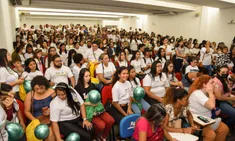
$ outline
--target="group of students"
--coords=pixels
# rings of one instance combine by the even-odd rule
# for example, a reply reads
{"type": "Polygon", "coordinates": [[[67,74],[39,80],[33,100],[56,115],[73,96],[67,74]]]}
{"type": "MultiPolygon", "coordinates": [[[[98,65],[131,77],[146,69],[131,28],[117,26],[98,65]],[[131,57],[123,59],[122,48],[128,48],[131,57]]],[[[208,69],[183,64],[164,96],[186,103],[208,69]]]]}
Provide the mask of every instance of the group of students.
{"type": "MultiPolygon", "coordinates": [[[[203,41],[199,46],[197,40],[169,37],[157,36],[140,31],[134,31],[130,28],[129,32],[123,30],[102,28],[95,26],[88,29],[85,25],[72,25],[61,28],[57,26],[40,26],[40,29],[30,29],[26,27],[17,29],[16,43],[14,42],[15,51],[11,54],[5,49],[0,49],[0,83],[7,84],[10,91],[8,96],[1,94],[1,111],[1,118],[16,122],[20,123],[25,130],[27,124],[23,120],[22,111],[26,117],[29,124],[37,119],[42,123],[47,123],[51,132],[46,140],[63,140],[61,134],[65,138],[71,133],[76,132],[80,134],[82,140],[106,140],[110,129],[115,125],[119,125],[123,117],[135,113],[143,116],[136,121],[135,130],[132,139],[141,141],[162,140],[164,137],[172,141],[177,140],[170,136],[168,132],[177,132],[193,134],[200,128],[193,120],[192,114],[199,114],[209,118],[213,115],[219,117],[222,113],[227,118],[216,118],[216,123],[202,129],[203,141],[225,140],[228,133],[235,123],[234,96],[234,79],[233,70],[235,59],[235,47],[233,43],[229,54],[226,46],[221,42],[216,48],[215,42],[211,45],[209,41],[203,41]],[[89,101],[88,93],[94,90],[100,91],[107,86],[112,86],[112,102],[109,107],[100,103],[93,104],[89,101]],[[136,100],[133,95],[133,90],[138,87],[143,87],[145,92],[144,99],[136,100]],[[27,81],[31,82],[31,90],[27,91],[27,96],[23,99],[21,86],[27,81]],[[24,101],[24,111],[19,110],[16,98],[24,101]],[[214,78],[210,77],[214,74],[214,78]]],[[[7,140],[7,136],[3,126],[1,126],[1,133],[2,139],[7,140]]]]}

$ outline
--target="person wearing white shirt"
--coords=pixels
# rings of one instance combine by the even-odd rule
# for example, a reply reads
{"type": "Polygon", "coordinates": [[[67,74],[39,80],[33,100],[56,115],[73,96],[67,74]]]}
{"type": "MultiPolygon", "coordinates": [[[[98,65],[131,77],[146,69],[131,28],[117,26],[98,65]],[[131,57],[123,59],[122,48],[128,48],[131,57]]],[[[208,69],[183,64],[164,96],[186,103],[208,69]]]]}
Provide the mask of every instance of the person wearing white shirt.
{"type": "Polygon", "coordinates": [[[190,72],[199,72],[199,69],[197,65],[198,63],[198,59],[195,57],[194,57],[190,59],[189,57],[189,61],[190,65],[187,66],[185,70],[185,74],[189,73],[190,72]]]}
{"type": "Polygon", "coordinates": [[[166,73],[162,73],[162,65],[160,61],[154,61],[151,68],[151,72],[144,77],[143,82],[143,86],[145,90],[146,95],[145,95],[144,99],[151,105],[159,102],[163,102],[163,97],[165,96],[166,90],[169,86],[169,83],[167,78],[165,74],[166,73]]]}
{"type": "Polygon", "coordinates": [[[208,70],[208,74],[211,75],[212,75],[212,65],[211,67],[212,63],[212,55],[214,51],[211,47],[210,49],[210,43],[211,42],[207,41],[205,46],[207,47],[203,47],[200,52],[200,61],[198,62],[202,62],[203,66],[208,70]]]}
{"type": "MultiPolygon", "coordinates": [[[[136,76],[135,68],[133,66],[129,66],[128,69],[129,75],[129,79],[128,79],[131,85],[131,95],[134,99],[133,95],[134,89],[138,87],[141,87],[141,84],[139,78],[137,77],[136,76]]],[[[144,99],[142,99],[138,100],[139,104],[140,102],[142,106],[145,111],[147,111],[148,110],[150,106],[144,99]]],[[[141,112],[137,104],[136,103],[132,103],[132,111],[133,109],[134,113],[139,114],[141,114],[141,112]]]]}
{"type": "Polygon", "coordinates": [[[74,55],[73,58],[75,65],[76,66],[73,66],[72,70],[75,80],[75,82],[76,86],[79,78],[80,69],[81,70],[83,68],[85,68],[85,66],[81,64],[83,64],[83,55],[79,53],[78,53],[74,55]]]}
{"type": "Polygon", "coordinates": [[[117,68],[123,66],[128,67],[129,65],[127,57],[124,51],[121,51],[119,54],[119,55],[115,62],[115,65],[117,68]]]}
{"type": "Polygon", "coordinates": [[[116,123],[119,125],[122,118],[133,113],[131,109],[131,85],[129,81],[127,80],[128,78],[128,69],[125,67],[120,67],[114,76],[114,84],[112,88],[112,97],[113,101],[111,106],[109,110],[108,111],[113,118],[114,118],[116,123]]]}
{"type": "Polygon", "coordinates": [[[95,62],[95,64],[98,64],[100,55],[104,52],[102,50],[98,48],[98,44],[95,40],[92,44],[92,48],[86,51],[84,58],[85,61],[88,62],[95,62]]]}
{"type": "Polygon", "coordinates": [[[31,44],[27,44],[26,47],[26,53],[24,55],[25,59],[32,58],[33,58],[33,46],[31,44]]]}
{"type": "Polygon", "coordinates": [[[142,68],[146,67],[144,66],[146,65],[142,63],[144,62],[141,61],[140,55],[140,51],[137,51],[132,58],[131,63],[130,63],[135,69],[137,74],[143,74],[142,68]]]}
{"type": "Polygon", "coordinates": [[[145,47],[146,49],[145,44],[140,44],[139,43],[138,48],[140,52],[140,58],[142,59],[144,56],[144,52],[143,54],[145,47]]]}
{"type": "Polygon", "coordinates": [[[75,45],[74,49],[76,52],[77,53],[81,53],[82,55],[81,49],[80,51],[80,46],[79,42],[76,42],[75,45]]]}
{"type": "Polygon", "coordinates": [[[25,80],[32,81],[34,77],[38,76],[39,75],[43,76],[43,73],[42,72],[38,70],[37,65],[35,60],[31,58],[30,58],[26,60],[25,63],[25,72],[23,72],[22,76],[25,80]]]}
{"type": "Polygon", "coordinates": [[[144,56],[141,60],[142,62],[141,63],[145,65],[143,65],[144,67],[144,73],[146,74],[150,72],[152,63],[153,63],[153,60],[150,55],[150,51],[149,48],[145,48],[144,51],[144,56]]]}
{"type": "Polygon", "coordinates": [[[86,119],[86,112],[84,102],[80,95],[79,94],[75,89],[71,88],[65,83],[61,82],[56,86],[55,91],[57,96],[51,101],[50,106],[50,119],[52,122],[52,128],[54,132],[55,137],[57,141],[62,140],[60,134],[61,133],[66,137],[70,135],[71,133],[75,132],[79,134],[83,140],[90,141],[92,140],[92,135],[94,131],[94,128],[93,128],[91,123],[86,119]]]}
{"type": "Polygon", "coordinates": [[[136,51],[138,50],[138,43],[136,39],[136,36],[134,35],[132,35],[130,41],[130,47],[131,51],[135,52],[136,51]]]}
{"type": "MultiPolygon", "coordinates": [[[[206,118],[211,118],[212,114],[212,112],[211,111],[215,109],[216,105],[216,101],[214,92],[215,90],[213,78],[212,80],[211,77],[207,75],[203,75],[199,77],[198,77],[190,87],[189,92],[190,97],[189,98],[189,109],[192,114],[197,114],[202,116],[206,118]]],[[[203,140],[216,140],[221,141],[226,140],[226,137],[229,131],[229,128],[222,122],[220,118],[216,118],[214,123],[203,128],[202,132],[203,136],[203,140]]]]}
{"type": "Polygon", "coordinates": [[[111,84],[112,82],[112,77],[115,72],[116,72],[116,68],[112,62],[109,62],[109,58],[108,54],[103,53],[102,55],[101,53],[100,59],[101,63],[97,66],[96,71],[97,76],[100,82],[100,83],[104,85],[104,84],[108,85],[106,84],[111,84]]]}
{"type": "Polygon", "coordinates": [[[61,43],[60,46],[59,54],[61,57],[63,64],[64,66],[66,64],[66,60],[68,56],[68,51],[67,53],[66,47],[64,43],[61,43]]]}
{"type": "Polygon", "coordinates": [[[48,68],[45,73],[45,77],[50,81],[50,85],[53,86],[59,83],[59,82],[63,82],[67,84],[69,84],[68,79],[69,77],[72,86],[74,87],[75,85],[75,81],[73,75],[73,74],[69,68],[65,66],[62,65],[62,60],[60,56],[59,55],[55,55],[52,60],[53,60],[53,65],[54,63],[53,67],[48,68]]]}
{"type": "Polygon", "coordinates": [[[156,56],[155,61],[160,61],[162,64],[163,69],[164,68],[166,61],[167,61],[165,53],[165,49],[164,48],[160,48],[158,51],[157,58],[156,56]]]}
{"type": "Polygon", "coordinates": [[[76,53],[77,52],[73,49],[69,50],[68,56],[65,61],[65,66],[68,66],[72,71],[72,69],[76,64],[74,62],[73,57],[76,53]]]}
{"type": "Polygon", "coordinates": [[[171,59],[172,55],[172,48],[169,44],[168,46],[168,40],[165,36],[163,39],[163,46],[162,44],[161,48],[164,48],[166,52],[165,51],[166,55],[166,59],[169,60],[171,59]]]}
{"type": "Polygon", "coordinates": [[[12,61],[11,54],[5,49],[0,49],[0,61],[1,59],[0,68],[0,83],[5,83],[11,85],[13,87],[12,91],[15,92],[19,92],[19,85],[23,83],[24,82],[24,78],[19,78],[19,75],[9,67],[8,66],[8,62],[11,62],[12,61]]]}

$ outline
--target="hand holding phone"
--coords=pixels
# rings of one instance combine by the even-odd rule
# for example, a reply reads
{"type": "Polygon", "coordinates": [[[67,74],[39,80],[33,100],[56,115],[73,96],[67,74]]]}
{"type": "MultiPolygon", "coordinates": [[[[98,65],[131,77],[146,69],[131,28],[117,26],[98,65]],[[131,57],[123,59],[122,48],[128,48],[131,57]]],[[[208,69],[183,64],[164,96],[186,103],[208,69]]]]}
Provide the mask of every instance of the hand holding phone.
{"type": "Polygon", "coordinates": [[[49,107],[46,107],[42,108],[42,114],[46,116],[49,116],[50,110],[49,112],[49,107]]]}

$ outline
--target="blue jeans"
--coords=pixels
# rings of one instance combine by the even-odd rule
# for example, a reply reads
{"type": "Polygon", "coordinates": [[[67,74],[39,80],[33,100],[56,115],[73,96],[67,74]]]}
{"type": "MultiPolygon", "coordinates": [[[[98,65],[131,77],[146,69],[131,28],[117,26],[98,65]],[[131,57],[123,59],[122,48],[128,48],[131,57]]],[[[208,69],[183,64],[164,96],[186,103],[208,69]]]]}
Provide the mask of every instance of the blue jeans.
{"type": "Polygon", "coordinates": [[[212,76],[212,66],[210,65],[204,65],[204,66],[208,71],[208,75],[212,76]]]}
{"type": "MultiPolygon", "coordinates": [[[[151,104],[149,104],[143,99],[142,98],[139,102],[141,103],[143,109],[146,111],[149,109],[150,105],[151,104]]],[[[138,106],[137,104],[133,103],[132,104],[132,109],[135,114],[140,114],[141,116],[141,111],[138,106]]]]}
{"type": "Polygon", "coordinates": [[[228,116],[228,117],[224,122],[229,128],[233,127],[235,124],[235,108],[227,102],[223,101],[220,101],[220,103],[219,108],[220,108],[222,113],[228,116]]]}

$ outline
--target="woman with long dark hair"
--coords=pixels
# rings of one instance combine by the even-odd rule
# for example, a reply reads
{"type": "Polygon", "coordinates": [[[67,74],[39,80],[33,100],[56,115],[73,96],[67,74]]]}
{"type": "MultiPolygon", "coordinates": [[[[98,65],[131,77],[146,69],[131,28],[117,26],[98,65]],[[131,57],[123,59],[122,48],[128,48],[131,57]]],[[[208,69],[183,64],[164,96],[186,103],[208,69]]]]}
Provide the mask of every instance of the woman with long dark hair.
{"type": "Polygon", "coordinates": [[[9,67],[9,62],[13,61],[12,60],[11,55],[6,49],[0,49],[0,73],[1,71],[0,76],[0,82],[2,83],[6,83],[12,86],[13,88],[13,92],[19,92],[19,85],[23,83],[24,82],[24,78],[21,77],[21,79],[18,75],[18,74],[9,67]]]}
{"type": "Polygon", "coordinates": [[[128,80],[128,71],[127,67],[120,67],[116,72],[114,75],[112,91],[112,96],[113,102],[110,109],[108,111],[113,117],[114,118],[116,123],[119,125],[122,118],[133,113],[131,109],[131,85],[129,81],[128,80]]]}
{"type": "Polygon", "coordinates": [[[41,71],[40,72],[38,68],[35,60],[31,58],[30,58],[26,60],[25,63],[25,72],[23,72],[22,77],[26,79],[24,80],[29,80],[29,81],[33,80],[33,78],[39,75],[43,76],[42,72],[41,71]]]}
{"type": "Polygon", "coordinates": [[[57,54],[56,49],[56,47],[51,47],[48,49],[48,53],[46,57],[45,55],[45,68],[48,68],[53,66],[53,61],[52,60],[53,56],[55,56],[57,54]]]}
{"type": "Polygon", "coordinates": [[[91,123],[86,119],[86,114],[85,107],[83,104],[84,102],[80,95],[77,92],[77,91],[70,87],[65,83],[61,82],[61,83],[57,84],[55,90],[57,96],[51,101],[50,106],[50,119],[52,122],[52,128],[55,135],[57,141],[61,141],[62,140],[60,134],[61,132],[66,138],[70,134],[74,132],[78,133],[81,137],[81,141],[82,140],[92,141],[93,128],[91,123]],[[82,118],[80,115],[81,112],[82,118]]]}
{"type": "Polygon", "coordinates": [[[227,115],[229,117],[224,121],[227,126],[231,128],[235,125],[235,108],[228,102],[231,101],[235,101],[235,97],[231,96],[231,92],[228,86],[228,69],[227,65],[222,66],[218,67],[218,71],[216,77],[212,80],[214,80],[215,89],[214,90],[216,99],[217,99],[216,103],[219,108],[220,108],[222,113],[227,115]]]}
{"type": "MultiPolygon", "coordinates": [[[[96,115],[91,118],[87,119],[90,121],[94,124],[95,128],[95,138],[98,138],[103,141],[103,140],[107,138],[108,134],[114,123],[115,122],[113,118],[105,111],[101,113],[96,115]]],[[[80,94],[84,101],[87,99],[88,95],[88,93],[92,90],[96,90],[95,84],[91,83],[91,79],[89,70],[86,68],[82,68],[79,75],[78,83],[75,87],[76,90],[79,91],[80,94]]],[[[87,100],[85,103],[85,106],[91,106],[89,107],[93,109],[98,106],[100,105],[96,104],[98,105],[88,104],[87,105],[87,100]]],[[[101,102],[100,104],[102,105],[101,102]]]]}
{"type": "Polygon", "coordinates": [[[176,141],[166,132],[164,132],[163,122],[165,118],[166,114],[166,111],[163,105],[159,103],[153,105],[137,120],[135,124],[135,128],[134,132],[132,136],[132,140],[135,141],[145,141],[149,140],[153,141],[159,141],[163,140],[164,136],[171,141],[176,141]]]}
{"type": "Polygon", "coordinates": [[[71,49],[70,51],[69,49],[68,57],[67,57],[65,62],[65,66],[68,66],[71,70],[75,65],[73,58],[73,57],[76,53],[77,52],[73,49],[71,49]]]}
{"type": "Polygon", "coordinates": [[[151,105],[159,102],[163,102],[163,99],[161,99],[165,96],[166,90],[169,86],[169,83],[167,78],[165,74],[163,73],[162,72],[162,65],[160,61],[154,61],[151,67],[151,70],[149,74],[147,74],[143,80],[143,87],[145,90],[145,94],[146,92],[144,99],[151,105]]]}
{"type": "Polygon", "coordinates": [[[162,68],[164,68],[165,64],[167,60],[166,61],[165,49],[164,48],[160,48],[158,51],[157,55],[155,59],[155,61],[160,61],[162,65],[162,68]]]}

